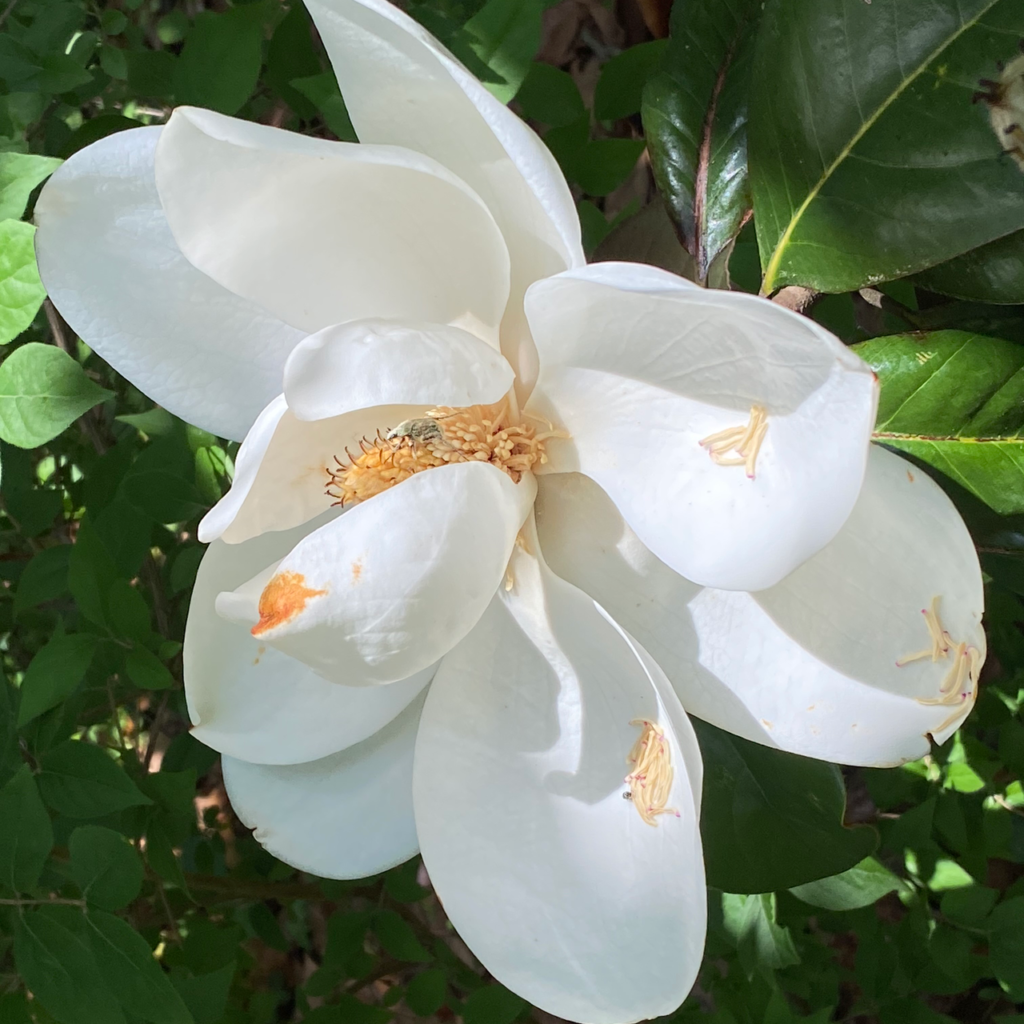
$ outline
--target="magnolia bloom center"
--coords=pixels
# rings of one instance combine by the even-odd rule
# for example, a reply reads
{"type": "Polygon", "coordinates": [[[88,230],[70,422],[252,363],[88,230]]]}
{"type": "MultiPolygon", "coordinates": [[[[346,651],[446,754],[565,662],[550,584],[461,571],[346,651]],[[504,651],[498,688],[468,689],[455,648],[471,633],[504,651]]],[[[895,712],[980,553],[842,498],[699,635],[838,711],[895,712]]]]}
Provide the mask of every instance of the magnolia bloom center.
{"type": "Polygon", "coordinates": [[[335,457],[336,467],[327,467],[328,484],[325,492],[338,505],[346,505],[366,500],[422,471],[454,463],[473,461],[489,463],[506,473],[517,484],[535,465],[547,462],[543,441],[557,434],[552,430],[542,433],[522,420],[511,398],[507,396],[498,403],[460,408],[441,407],[429,410],[423,417],[407,420],[372,438],[363,438],[359,443],[360,453],[356,455],[345,448],[346,460],[335,457]]]}
{"type": "Polygon", "coordinates": [[[641,727],[642,731],[627,758],[627,763],[634,768],[624,779],[630,790],[622,795],[632,801],[643,821],[652,827],[657,827],[656,816],[664,814],[673,814],[679,818],[679,812],[667,806],[674,776],[674,770],[671,763],[671,751],[663,729],[655,722],[644,719],[635,719],[629,724],[641,727]]]}

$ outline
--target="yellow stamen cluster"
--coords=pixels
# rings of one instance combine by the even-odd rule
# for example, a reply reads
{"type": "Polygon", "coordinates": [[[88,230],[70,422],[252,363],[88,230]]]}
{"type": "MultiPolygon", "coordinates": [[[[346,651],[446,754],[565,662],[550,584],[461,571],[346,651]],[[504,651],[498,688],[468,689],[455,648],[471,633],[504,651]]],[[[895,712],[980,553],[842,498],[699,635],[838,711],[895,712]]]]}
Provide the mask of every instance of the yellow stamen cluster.
{"type": "Polygon", "coordinates": [[[555,433],[538,434],[535,428],[521,422],[507,396],[499,403],[458,409],[443,407],[430,410],[422,417],[406,421],[382,434],[379,429],[374,438],[364,438],[359,442],[360,454],[356,456],[346,448],[347,461],[335,456],[336,467],[326,469],[329,481],[326,492],[340,506],[366,500],[424,470],[454,463],[476,461],[489,463],[504,471],[516,483],[537,464],[546,462],[544,441],[555,433]]]}
{"type": "Polygon", "coordinates": [[[653,827],[657,826],[656,816],[664,814],[673,814],[679,818],[679,813],[667,805],[674,777],[670,747],[663,730],[657,723],[644,719],[635,719],[629,724],[641,727],[642,731],[627,758],[627,764],[633,766],[632,771],[624,779],[630,790],[622,795],[632,801],[643,821],[653,827]]]}
{"type": "Polygon", "coordinates": [[[749,420],[746,426],[728,428],[708,436],[699,442],[700,446],[708,449],[709,455],[716,464],[724,466],[744,466],[748,478],[754,479],[756,460],[768,428],[767,410],[759,405],[753,405],[751,409],[749,420]]]}
{"type": "Polygon", "coordinates": [[[940,596],[934,596],[930,608],[922,610],[931,641],[931,647],[896,660],[897,667],[902,667],[912,662],[928,658],[934,663],[952,657],[953,663],[940,685],[939,696],[934,698],[915,698],[919,704],[931,706],[957,706],[957,710],[933,732],[940,733],[960,716],[961,708],[966,701],[973,700],[976,693],[982,662],[981,652],[978,648],[965,642],[956,643],[942,624],[939,614],[940,596]]]}

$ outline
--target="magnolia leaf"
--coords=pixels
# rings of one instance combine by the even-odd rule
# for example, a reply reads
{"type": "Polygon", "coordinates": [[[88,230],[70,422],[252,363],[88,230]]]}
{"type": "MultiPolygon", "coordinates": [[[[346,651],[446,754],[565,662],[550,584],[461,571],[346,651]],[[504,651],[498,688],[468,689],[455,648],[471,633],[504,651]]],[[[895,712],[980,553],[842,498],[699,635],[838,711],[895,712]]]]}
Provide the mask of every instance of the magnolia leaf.
{"type": "Polygon", "coordinates": [[[16,220],[20,219],[24,213],[31,192],[62,163],[58,158],[11,152],[2,152],[0,156],[0,221],[12,218],[16,220]]]}
{"type": "Polygon", "coordinates": [[[1004,340],[958,331],[941,331],[930,334],[898,335],[872,339],[853,348],[878,373],[882,387],[874,438],[883,444],[916,457],[942,471],[1003,515],[1024,512],[1024,348],[1004,340]]]}
{"type": "Polygon", "coordinates": [[[34,239],[35,229],[32,225],[15,220],[0,221],[0,344],[7,344],[25,330],[32,322],[41,305],[46,293],[39,277],[34,250],[34,239]]]}
{"type": "Polygon", "coordinates": [[[747,171],[747,95],[752,44],[761,6],[760,0],[676,0],[671,14],[671,39],[659,72],[644,90],[642,113],[655,178],[685,244],[696,263],[698,280],[705,281],[712,262],[737,234],[751,207],[747,171]]]}
{"type": "Polygon", "coordinates": [[[845,790],[840,772],[834,765],[769,748],[740,738],[701,721],[693,719],[705,766],[701,820],[701,831],[709,886],[735,893],[764,893],[792,887],[842,872],[866,858],[877,845],[877,834],[868,827],[845,828],[842,823],[845,806],[845,790]]]}
{"type": "Polygon", "coordinates": [[[0,439],[23,448],[33,448],[45,443],[62,432],[79,416],[112,394],[93,382],[86,374],[78,362],[60,349],[40,343],[28,343],[15,350],[0,366],[0,439]]]}
{"type": "Polygon", "coordinates": [[[869,857],[845,872],[792,888],[790,892],[802,901],[813,906],[835,911],[855,909],[873,904],[884,895],[899,888],[902,884],[900,879],[873,857],[869,857]]]}
{"type": "Polygon", "coordinates": [[[751,85],[750,152],[751,182],[766,294],[793,283],[828,292],[840,292],[920,271],[1024,227],[1024,192],[1020,168],[1004,155],[984,102],[971,103],[979,81],[997,73],[997,62],[1012,59],[1024,30],[1024,7],[1019,0],[930,0],[924,17],[911,14],[903,0],[767,0],[757,40],[751,85]]]}
{"type": "Polygon", "coordinates": [[[798,964],[800,960],[788,929],[776,924],[776,895],[771,893],[749,895],[721,893],[722,926],[738,950],[740,961],[749,976],[759,967],[774,970],[798,964]]]}
{"type": "Polygon", "coordinates": [[[1019,230],[916,275],[911,279],[914,284],[933,291],[965,300],[1003,304],[1024,303],[1024,230],[1019,230]]]}

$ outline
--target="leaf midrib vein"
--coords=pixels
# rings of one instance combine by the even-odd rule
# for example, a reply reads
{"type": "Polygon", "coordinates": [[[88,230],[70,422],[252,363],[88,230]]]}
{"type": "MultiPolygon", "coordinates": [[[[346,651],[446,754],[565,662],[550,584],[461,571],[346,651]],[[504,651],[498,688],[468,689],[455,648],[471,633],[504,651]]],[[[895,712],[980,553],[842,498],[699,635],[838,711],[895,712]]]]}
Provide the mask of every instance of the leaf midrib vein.
{"type": "Polygon", "coordinates": [[[970,20],[963,23],[957,31],[948,37],[920,63],[913,73],[902,80],[898,86],[861,126],[821,175],[790,220],[775,248],[765,272],[762,290],[766,295],[771,292],[784,253],[795,230],[803,215],[839,166],[846,160],[852,150],[910,84],[953,43],[977,24],[1000,0],[991,1],[970,20]]]}

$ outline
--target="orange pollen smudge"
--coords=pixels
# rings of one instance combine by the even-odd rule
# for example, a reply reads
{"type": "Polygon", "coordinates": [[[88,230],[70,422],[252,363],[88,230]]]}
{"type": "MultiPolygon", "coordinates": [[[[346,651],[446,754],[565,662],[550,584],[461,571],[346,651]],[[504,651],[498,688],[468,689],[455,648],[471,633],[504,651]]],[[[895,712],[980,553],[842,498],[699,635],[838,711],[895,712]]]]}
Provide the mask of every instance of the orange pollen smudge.
{"type": "Polygon", "coordinates": [[[548,437],[559,436],[555,431],[539,434],[536,428],[521,421],[507,396],[499,403],[461,408],[441,407],[429,410],[423,417],[408,420],[383,433],[379,430],[374,438],[363,438],[359,443],[360,454],[356,455],[345,449],[346,459],[334,457],[336,466],[326,468],[328,482],[326,492],[335,505],[348,505],[364,501],[424,470],[461,462],[480,461],[496,466],[517,483],[536,465],[547,461],[543,443],[548,437]]]}
{"type": "Polygon", "coordinates": [[[251,630],[252,636],[260,636],[268,631],[286,623],[302,612],[310,599],[327,593],[326,589],[312,589],[305,586],[305,577],[301,574],[293,572],[283,572],[273,576],[261,593],[258,604],[259,621],[251,630]]]}

